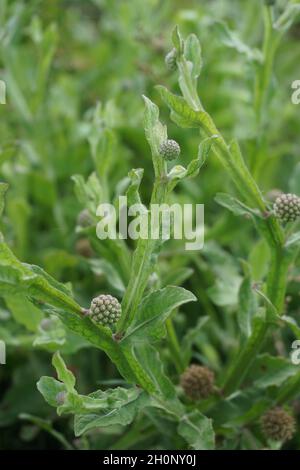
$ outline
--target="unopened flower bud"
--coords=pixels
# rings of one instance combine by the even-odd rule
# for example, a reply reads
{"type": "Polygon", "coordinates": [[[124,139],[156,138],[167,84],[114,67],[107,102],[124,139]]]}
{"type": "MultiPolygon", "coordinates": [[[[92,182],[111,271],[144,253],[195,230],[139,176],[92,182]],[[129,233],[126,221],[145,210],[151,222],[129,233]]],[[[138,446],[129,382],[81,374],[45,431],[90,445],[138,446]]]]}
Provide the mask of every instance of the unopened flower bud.
{"type": "Polygon", "coordinates": [[[180,383],[184,391],[186,396],[195,401],[208,398],[214,391],[214,378],[215,380],[214,372],[207,367],[193,364],[194,365],[189,366],[181,376],[180,383]]]}

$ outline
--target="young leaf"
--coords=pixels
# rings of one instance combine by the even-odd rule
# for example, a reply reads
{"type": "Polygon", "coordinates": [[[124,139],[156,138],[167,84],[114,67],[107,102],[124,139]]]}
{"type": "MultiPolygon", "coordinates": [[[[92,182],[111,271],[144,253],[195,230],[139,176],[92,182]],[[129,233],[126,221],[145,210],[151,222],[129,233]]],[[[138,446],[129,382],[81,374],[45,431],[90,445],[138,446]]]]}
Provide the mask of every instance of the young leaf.
{"type": "Polygon", "coordinates": [[[136,315],[127,331],[123,341],[128,341],[129,339],[133,342],[144,341],[146,336],[151,341],[157,340],[163,337],[165,333],[164,326],[165,321],[174,309],[185,303],[192,301],[196,301],[196,297],[190,292],[182,288],[173,286],[170,286],[158,291],[153,292],[143,299],[140,305],[136,315]]]}
{"type": "Polygon", "coordinates": [[[141,392],[133,398],[130,395],[130,390],[128,390],[128,396],[114,408],[114,403],[112,399],[110,408],[101,412],[90,414],[80,414],[75,416],[74,427],[75,435],[78,436],[91,429],[99,427],[103,427],[115,425],[119,425],[124,426],[130,424],[133,420],[138,412],[143,409],[149,404],[149,397],[145,392],[141,392]]]}
{"type": "Polygon", "coordinates": [[[263,59],[262,53],[257,49],[252,49],[247,45],[239,38],[238,33],[229,29],[225,22],[220,21],[216,21],[213,26],[213,29],[219,37],[223,43],[225,45],[230,48],[235,49],[239,53],[245,55],[248,61],[252,61],[258,63],[262,63],[263,59]]]}
{"type": "Polygon", "coordinates": [[[140,366],[135,358],[130,351],[122,348],[121,343],[116,341],[113,339],[111,330],[107,327],[99,325],[96,326],[89,318],[80,316],[51,306],[43,305],[42,309],[49,314],[57,315],[65,326],[73,332],[85,338],[85,339],[96,347],[104,351],[109,356],[111,360],[116,366],[120,373],[129,383],[138,384],[150,393],[155,392],[155,386],[147,375],[140,366]]]}
{"type": "Polygon", "coordinates": [[[165,374],[162,361],[159,354],[158,350],[153,346],[149,344],[145,341],[144,343],[139,343],[135,344],[133,348],[133,352],[140,365],[151,378],[153,382],[156,386],[156,394],[159,394],[168,400],[174,399],[176,395],[175,387],[169,379],[165,374]]]}
{"type": "Polygon", "coordinates": [[[157,106],[149,99],[145,96],[143,96],[145,104],[144,122],[144,126],[146,138],[150,146],[152,155],[153,163],[156,175],[161,175],[165,173],[165,169],[166,165],[163,159],[160,155],[160,145],[168,138],[167,134],[167,130],[166,126],[162,124],[159,120],[159,110],[157,106]]]}
{"type": "Polygon", "coordinates": [[[210,419],[200,413],[200,412],[196,410],[182,417],[178,426],[178,433],[185,439],[192,449],[197,450],[210,450],[214,449],[215,445],[214,430],[213,432],[212,422],[210,419]]]}
{"type": "Polygon", "coordinates": [[[42,320],[43,316],[40,310],[36,307],[28,300],[24,294],[17,295],[11,295],[5,296],[5,302],[8,308],[12,313],[14,317],[17,322],[23,325],[30,331],[36,331],[41,320],[42,320]]]}
{"type": "Polygon", "coordinates": [[[55,408],[58,406],[57,395],[62,392],[66,392],[66,388],[65,384],[57,380],[52,377],[42,376],[44,377],[41,377],[37,384],[38,391],[41,393],[45,400],[49,405],[55,407],[55,408]]]}
{"type": "Polygon", "coordinates": [[[52,363],[56,370],[57,374],[59,380],[64,383],[67,391],[70,392],[74,391],[75,383],[75,378],[72,372],[68,369],[59,352],[56,352],[53,357],[52,362],[52,363]]]}

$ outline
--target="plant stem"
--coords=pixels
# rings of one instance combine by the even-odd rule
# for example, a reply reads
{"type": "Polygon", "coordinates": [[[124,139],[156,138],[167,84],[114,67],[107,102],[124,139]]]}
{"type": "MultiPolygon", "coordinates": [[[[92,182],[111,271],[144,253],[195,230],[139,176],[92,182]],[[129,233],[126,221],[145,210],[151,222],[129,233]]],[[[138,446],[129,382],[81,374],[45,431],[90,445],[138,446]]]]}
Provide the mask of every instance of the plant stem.
{"type": "Polygon", "coordinates": [[[166,322],[166,326],[169,344],[171,353],[173,354],[173,361],[175,366],[178,373],[181,374],[184,369],[184,365],[181,354],[180,353],[180,347],[171,317],[166,322]]]}
{"type": "Polygon", "coordinates": [[[281,405],[289,401],[295,397],[300,396],[300,373],[297,373],[297,374],[289,378],[285,383],[281,389],[277,398],[276,401],[277,404],[281,405]]]}
{"type": "MultiPolygon", "coordinates": [[[[274,325],[271,318],[275,315],[272,306],[268,306],[266,313],[266,320],[260,324],[254,333],[249,337],[242,351],[226,379],[223,388],[224,395],[228,396],[241,384],[254,360],[261,349],[270,330],[274,325]]],[[[282,313],[286,288],[288,270],[290,262],[290,254],[285,252],[283,248],[279,248],[273,252],[270,269],[267,281],[267,294],[272,304],[280,315],[282,313]]]]}
{"type": "Polygon", "coordinates": [[[253,154],[252,162],[252,170],[255,177],[259,177],[259,172],[265,160],[264,153],[262,150],[264,143],[265,128],[264,130],[265,116],[268,105],[268,93],[270,86],[276,50],[277,50],[281,37],[281,35],[275,30],[273,26],[272,7],[264,6],[264,39],[262,51],[263,53],[263,62],[258,70],[255,81],[254,100],[254,107],[256,119],[257,138],[253,154]]]}
{"type": "MultiPolygon", "coordinates": [[[[157,251],[161,243],[159,239],[155,240],[150,236],[146,239],[139,238],[136,250],[133,256],[133,260],[130,278],[122,303],[122,315],[118,327],[118,332],[124,332],[133,319],[143,295],[145,289],[147,285],[148,280],[153,268],[156,256],[155,252],[157,251]]],[[[163,204],[166,199],[168,190],[167,187],[167,177],[156,177],[154,184],[151,200],[151,204],[163,204]]],[[[151,212],[148,220],[150,223],[151,212]]]]}

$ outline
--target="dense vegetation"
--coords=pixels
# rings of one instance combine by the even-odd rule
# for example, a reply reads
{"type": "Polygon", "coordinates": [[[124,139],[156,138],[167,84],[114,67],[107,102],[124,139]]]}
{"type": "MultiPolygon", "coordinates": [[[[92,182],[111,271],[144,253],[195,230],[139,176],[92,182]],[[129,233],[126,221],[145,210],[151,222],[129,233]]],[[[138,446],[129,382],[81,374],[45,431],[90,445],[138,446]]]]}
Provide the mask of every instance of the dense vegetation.
{"type": "Polygon", "coordinates": [[[300,339],[299,199],[300,195],[299,130],[300,107],[292,103],[292,83],[300,77],[299,23],[300,5],[298,1],[228,0],[29,0],[0,1],[0,79],[6,83],[6,104],[0,104],[0,339],[7,345],[6,365],[0,365],[0,449],[300,449],[300,365],[291,359],[293,341],[300,339]],[[100,203],[118,204],[118,195],[126,195],[129,203],[205,204],[205,243],[202,251],[186,251],[182,240],[98,240],[96,209],[100,203]],[[111,322],[103,323],[102,311],[110,317],[111,322]],[[167,138],[175,141],[166,149],[167,138]]]}

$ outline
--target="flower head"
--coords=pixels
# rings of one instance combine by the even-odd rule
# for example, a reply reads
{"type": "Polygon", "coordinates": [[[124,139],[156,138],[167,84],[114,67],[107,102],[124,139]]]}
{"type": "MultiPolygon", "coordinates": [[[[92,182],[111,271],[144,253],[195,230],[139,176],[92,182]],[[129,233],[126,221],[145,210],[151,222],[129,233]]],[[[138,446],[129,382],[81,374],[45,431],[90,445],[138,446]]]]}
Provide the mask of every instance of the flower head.
{"type": "Polygon", "coordinates": [[[89,315],[95,323],[98,323],[102,325],[111,325],[117,322],[121,315],[121,306],[118,300],[114,297],[108,294],[109,295],[100,295],[92,300],[91,305],[89,311],[89,315]]]}
{"type": "Polygon", "coordinates": [[[276,407],[271,409],[264,414],[261,419],[261,425],[263,433],[266,438],[276,441],[286,441],[291,439],[295,431],[295,419],[281,407],[276,407]]]}
{"type": "Polygon", "coordinates": [[[194,365],[189,366],[181,376],[180,383],[184,391],[186,396],[193,400],[198,400],[207,398],[213,393],[214,389],[214,378],[215,380],[214,372],[207,367],[193,364],[194,365]]]}

